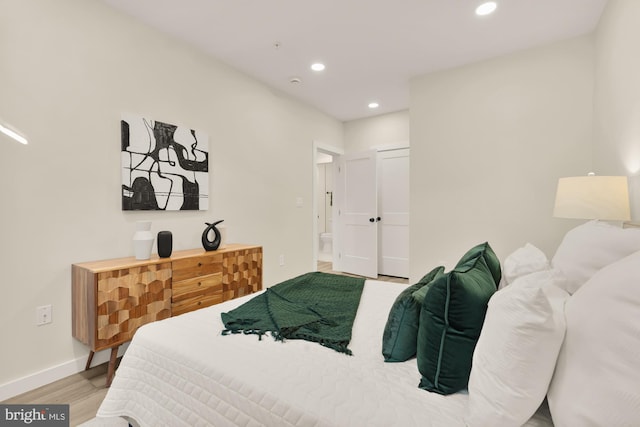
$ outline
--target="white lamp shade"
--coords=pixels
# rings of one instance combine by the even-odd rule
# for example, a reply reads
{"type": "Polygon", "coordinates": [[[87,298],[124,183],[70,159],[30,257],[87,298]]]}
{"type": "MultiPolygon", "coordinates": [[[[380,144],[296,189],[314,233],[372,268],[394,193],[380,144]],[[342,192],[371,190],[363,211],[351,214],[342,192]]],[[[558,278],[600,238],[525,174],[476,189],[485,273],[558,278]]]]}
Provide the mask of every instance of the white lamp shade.
{"type": "Polygon", "coordinates": [[[626,176],[583,176],[579,177],[568,177],[559,179],[556,196],[554,211],[554,216],[564,218],[589,219],[624,221],[630,219],[629,195],[628,190],[628,181],[626,176]]]}

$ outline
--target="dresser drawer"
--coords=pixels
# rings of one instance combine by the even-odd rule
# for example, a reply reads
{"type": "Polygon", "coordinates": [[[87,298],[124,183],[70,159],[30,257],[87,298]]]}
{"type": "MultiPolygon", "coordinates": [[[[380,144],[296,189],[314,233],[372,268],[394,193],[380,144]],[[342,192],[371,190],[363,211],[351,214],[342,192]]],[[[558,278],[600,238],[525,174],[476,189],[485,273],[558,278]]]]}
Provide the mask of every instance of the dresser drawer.
{"type": "Polygon", "coordinates": [[[215,293],[211,295],[201,296],[197,296],[192,298],[188,298],[172,304],[172,316],[175,316],[202,308],[217,304],[223,302],[223,296],[221,291],[215,293]]]}
{"type": "Polygon", "coordinates": [[[177,282],[174,281],[172,285],[172,302],[176,302],[198,296],[206,296],[218,293],[222,293],[223,289],[222,278],[222,273],[218,273],[205,276],[198,277],[177,282]]]}
{"type": "Polygon", "coordinates": [[[197,256],[188,258],[180,259],[172,261],[172,270],[173,282],[180,281],[222,272],[223,264],[223,254],[213,254],[211,255],[197,256]]]}

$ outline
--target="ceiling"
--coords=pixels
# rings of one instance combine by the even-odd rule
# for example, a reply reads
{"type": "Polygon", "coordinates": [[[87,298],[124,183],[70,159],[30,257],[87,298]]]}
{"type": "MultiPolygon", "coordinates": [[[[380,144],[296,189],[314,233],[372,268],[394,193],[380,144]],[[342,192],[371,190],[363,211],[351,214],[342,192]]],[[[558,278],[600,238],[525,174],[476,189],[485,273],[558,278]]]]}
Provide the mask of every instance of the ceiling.
{"type": "Polygon", "coordinates": [[[492,15],[481,17],[475,16],[474,9],[482,0],[128,0],[102,0],[108,4],[152,26],[194,45],[225,63],[342,121],[347,121],[409,108],[409,84],[412,77],[485,59],[591,32],[596,26],[607,0],[497,0],[498,8],[492,15]],[[327,65],[323,72],[311,71],[310,64],[320,61],[327,65]],[[374,100],[380,107],[373,110],[366,105],[374,100]],[[300,83],[291,83],[293,77],[300,78],[300,83]]]}

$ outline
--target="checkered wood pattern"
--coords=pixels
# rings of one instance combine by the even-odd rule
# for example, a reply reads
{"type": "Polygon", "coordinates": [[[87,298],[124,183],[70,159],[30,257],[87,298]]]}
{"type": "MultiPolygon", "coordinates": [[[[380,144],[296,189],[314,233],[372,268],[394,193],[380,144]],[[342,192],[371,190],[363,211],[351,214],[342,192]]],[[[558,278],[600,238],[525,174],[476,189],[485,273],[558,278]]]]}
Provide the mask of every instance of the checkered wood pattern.
{"type": "Polygon", "coordinates": [[[243,296],[257,291],[262,289],[262,248],[257,248],[248,249],[224,253],[222,273],[223,287],[223,297],[225,301],[243,296]]]}
{"type": "Polygon", "coordinates": [[[110,347],[115,344],[131,340],[138,327],[151,322],[171,317],[171,281],[172,271],[170,262],[160,263],[98,273],[97,286],[96,350],[110,347]]]}

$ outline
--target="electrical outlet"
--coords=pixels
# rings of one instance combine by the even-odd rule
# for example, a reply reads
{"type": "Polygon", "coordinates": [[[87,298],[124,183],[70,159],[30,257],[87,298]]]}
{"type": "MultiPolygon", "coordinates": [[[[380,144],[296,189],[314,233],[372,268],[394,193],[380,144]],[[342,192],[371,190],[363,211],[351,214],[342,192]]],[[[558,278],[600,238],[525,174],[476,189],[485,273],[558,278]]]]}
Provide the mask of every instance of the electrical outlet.
{"type": "Polygon", "coordinates": [[[284,256],[282,253],[280,256],[279,254],[279,264],[280,266],[284,266],[285,265],[285,261],[284,256]]]}
{"type": "Polygon", "coordinates": [[[42,306],[36,308],[36,323],[38,326],[48,324],[52,322],[52,305],[46,305],[42,306]]]}

